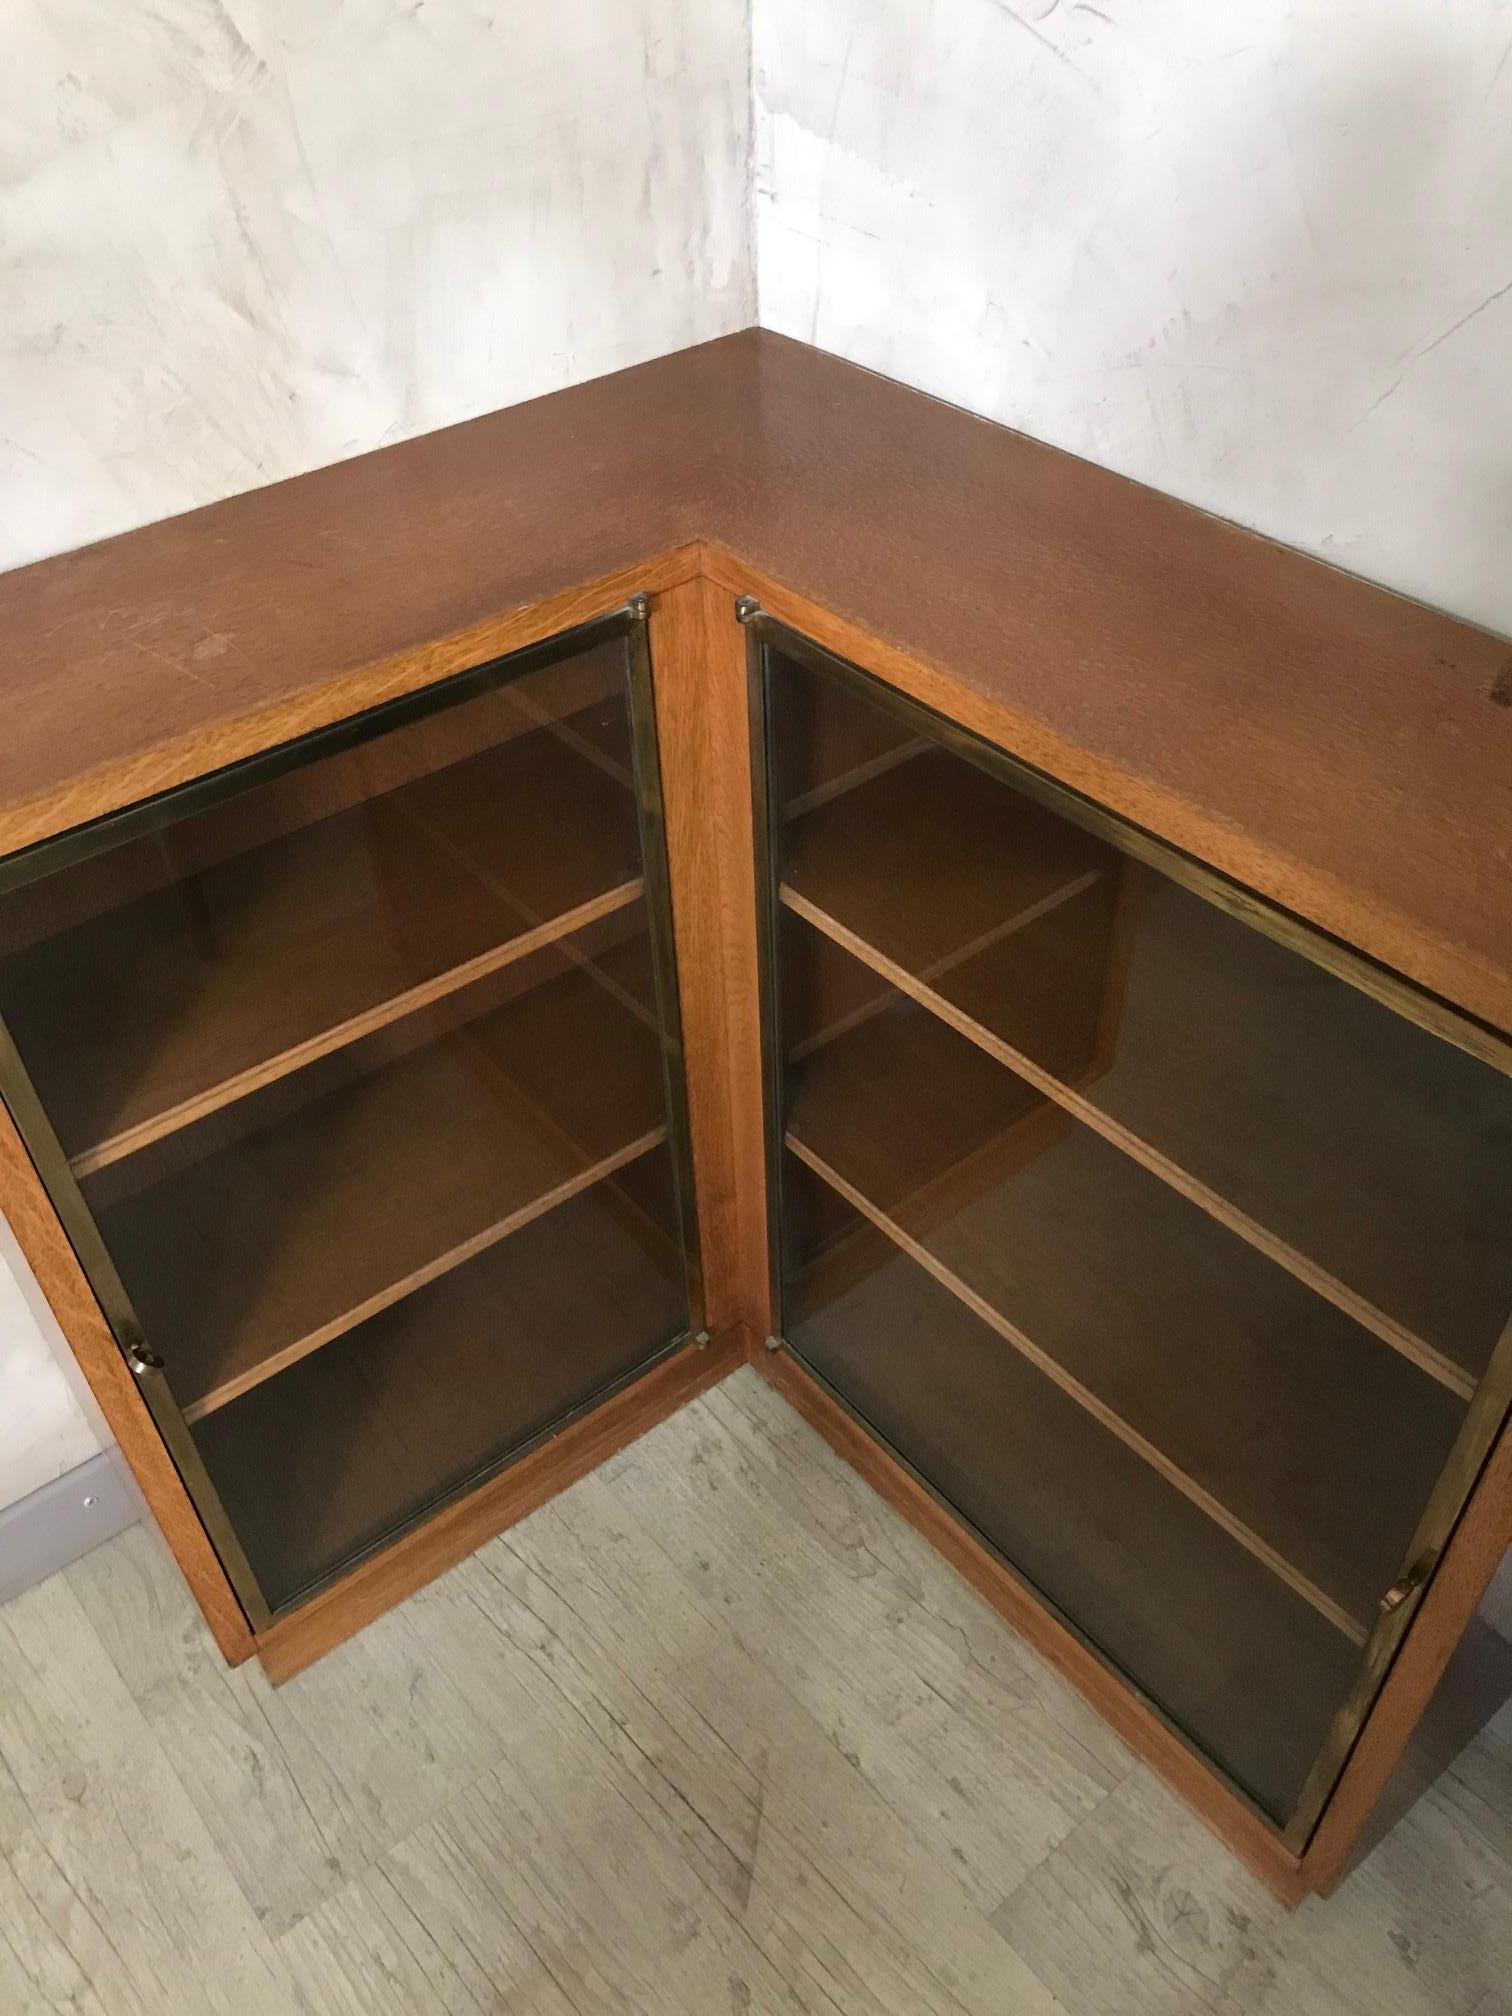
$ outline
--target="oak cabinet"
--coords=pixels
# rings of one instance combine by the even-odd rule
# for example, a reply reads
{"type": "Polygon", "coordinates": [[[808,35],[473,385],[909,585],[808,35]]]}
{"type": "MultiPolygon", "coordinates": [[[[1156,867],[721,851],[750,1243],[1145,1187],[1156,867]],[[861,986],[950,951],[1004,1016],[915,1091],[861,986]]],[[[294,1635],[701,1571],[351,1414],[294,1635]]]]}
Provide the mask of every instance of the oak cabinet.
{"type": "Polygon", "coordinates": [[[1429,1703],[1456,1696],[1483,1595],[1512,1538],[1512,731],[1506,643],[800,344],[750,331],[0,578],[0,1205],[225,1654],[286,1678],[740,1364],[754,1364],[1283,1897],[1331,1888],[1389,1809],[1429,1703]]]}

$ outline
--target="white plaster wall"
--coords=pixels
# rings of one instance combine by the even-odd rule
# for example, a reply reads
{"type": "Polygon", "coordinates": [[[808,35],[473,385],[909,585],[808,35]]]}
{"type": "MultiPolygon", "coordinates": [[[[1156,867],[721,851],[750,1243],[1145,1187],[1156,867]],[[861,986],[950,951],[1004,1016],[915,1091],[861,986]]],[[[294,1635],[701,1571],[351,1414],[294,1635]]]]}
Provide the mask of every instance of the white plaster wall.
{"type": "Polygon", "coordinates": [[[49,1311],[4,1222],[0,1219],[0,1510],[89,1459],[108,1437],[49,1311]]]}
{"type": "Polygon", "coordinates": [[[1512,5],[1500,0],[988,0],[755,0],[756,222],[761,320],[1424,598],[1505,630],[1512,625],[1512,5]]]}
{"type": "Polygon", "coordinates": [[[748,231],[749,55],[746,0],[96,0],[2,0],[0,37],[0,567],[16,564],[741,327],[753,317],[748,231]]]}

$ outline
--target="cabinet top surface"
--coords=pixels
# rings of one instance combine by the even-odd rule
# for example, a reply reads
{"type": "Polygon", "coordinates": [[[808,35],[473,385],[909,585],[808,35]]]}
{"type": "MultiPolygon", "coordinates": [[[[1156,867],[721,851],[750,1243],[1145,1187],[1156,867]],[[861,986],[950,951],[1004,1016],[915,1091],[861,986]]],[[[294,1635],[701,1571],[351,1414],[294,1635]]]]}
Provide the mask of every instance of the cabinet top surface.
{"type": "Polygon", "coordinates": [[[0,853],[14,849],[527,639],[508,619],[548,602],[552,624],[582,620],[628,593],[694,572],[700,546],[795,622],[810,603],[835,620],[824,635],[995,739],[1494,1024],[1512,1028],[1512,704],[1512,645],[1091,465],[785,338],[748,331],[0,576],[6,671],[0,691],[0,853]]]}

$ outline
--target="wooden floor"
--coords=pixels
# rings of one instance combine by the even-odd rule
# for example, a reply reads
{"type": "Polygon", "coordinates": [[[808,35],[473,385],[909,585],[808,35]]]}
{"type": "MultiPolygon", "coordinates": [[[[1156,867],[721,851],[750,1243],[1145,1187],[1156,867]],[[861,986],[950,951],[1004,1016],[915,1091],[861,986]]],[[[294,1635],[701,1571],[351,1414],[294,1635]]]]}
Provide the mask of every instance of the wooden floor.
{"type": "Polygon", "coordinates": [[[1512,1720],[1505,1714],[1333,1901],[1284,1915],[1078,1702],[754,1376],[744,1371],[276,1694],[255,1669],[226,1673],[154,1533],[140,1526],[0,1612],[0,2016],[307,2013],[701,2016],[748,2012],[1113,2016],[1211,2010],[1218,2016],[1512,2016],[1512,1720]]]}

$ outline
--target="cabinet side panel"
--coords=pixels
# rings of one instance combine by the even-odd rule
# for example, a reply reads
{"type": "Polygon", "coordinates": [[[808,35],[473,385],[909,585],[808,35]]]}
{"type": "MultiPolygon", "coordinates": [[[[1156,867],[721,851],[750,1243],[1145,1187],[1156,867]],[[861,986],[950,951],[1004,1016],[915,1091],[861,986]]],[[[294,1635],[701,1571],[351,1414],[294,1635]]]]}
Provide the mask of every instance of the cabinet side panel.
{"type": "Polygon", "coordinates": [[[760,1339],[769,1332],[762,1102],[744,637],[727,590],[701,578],[654,597],[650,619],[652,665],[664,790],[689,1100],[709,1329],[716,1334],[736,1322],[746,1323],[760,1339]]]}
{"type": "Polygon", "coordinates": [[[1456,1529],[1301,1864],[1307,1888],[1328,1896],[1374,1841],[1379,1828],[1367,1835],[1375,1808],[1384,1796],[1446,1671],[1512,1541],[1512,1428],[1504,1427],[1456,1529]]]}
{"type": "Polygon", "coordinates": [[[0,1205],[29,1264],[70,1345],[93,1394],[228,1663],[240,1664],[253,1650],[250,1628],[132,1378],[8,1113],[0,1107],[0,1205]]]}

